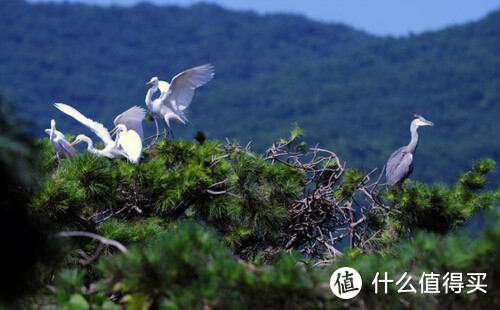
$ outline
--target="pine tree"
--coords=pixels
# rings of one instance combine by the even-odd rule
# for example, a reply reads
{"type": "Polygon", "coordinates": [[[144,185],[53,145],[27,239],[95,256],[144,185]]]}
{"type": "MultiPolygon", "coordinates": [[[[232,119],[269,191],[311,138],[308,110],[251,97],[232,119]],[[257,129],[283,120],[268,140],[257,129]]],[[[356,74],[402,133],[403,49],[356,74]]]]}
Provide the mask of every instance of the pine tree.
{"type": "MultiPolygon", "coordinates": [[[[58,164],[47,138],[36,141],[20,133],[2,113],[1,118],[6,122],[0,147],[1,166],[10,184],[3,189],[1,237],[4,244],[14,250],[3,256],[0,301],[3,305],[28,308],[95,309],[222,309],[233,308],[294,309],[419,307],[423,308],[484,307],[499,304],[494,279],[498,277],[499,202],[500,190],[488,188],[487,174],[495,169],[495,162],[489,159],[479,160],[453,184],[425,184],[408,180],[400,187],[387,188],[378,169],[367,172],[350,167],[332,151],[317,147],[308,148],[302,140],[304,132],[295,125],[288,138],[279,140],[263,154],[254,153],[248,145],[244,147],[235,142],[211,140],[201,135],[193,141],[159,139],[155,145],[144,151],[144,159],[139,165],[120,160],[110,160],[84,151],[58,164]],[[485,272],[488,294],[399,295],[397,285],[390,285],[387,294],[374,294],[372,281],[376,271],[387,272],[396,279],[406,274],[461,272],[485,272]],[[342,265],[358,269],[363,278],[363,292],[351,301],[341,301],[333,297],[329,284],[331,273],[342,265]],[[479,214],[487,219],[484,228],[473,235],[463,225],[479,214]]],[[[410,283],[418,285],[416,276],[410,283]]]]}

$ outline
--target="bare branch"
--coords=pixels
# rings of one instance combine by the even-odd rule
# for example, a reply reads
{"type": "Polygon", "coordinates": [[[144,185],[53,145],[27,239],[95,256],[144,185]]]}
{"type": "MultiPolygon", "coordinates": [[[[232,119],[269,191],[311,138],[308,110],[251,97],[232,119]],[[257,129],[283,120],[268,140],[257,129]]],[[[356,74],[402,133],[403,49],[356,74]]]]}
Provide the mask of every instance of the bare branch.
{"type": "Polygon", "coordinates": [[[59,238],[62,237],[68,237],[79,236],[91,238],[95,239],[104,244],[110,245],[115,247],[123,253],[127,255],[128,251],[125,246],[124,246],[119,242],[114,240],[108,239],[102,236],[92,233],[84,231],[63,231],[55,234],[54,236],[59,238]]]}

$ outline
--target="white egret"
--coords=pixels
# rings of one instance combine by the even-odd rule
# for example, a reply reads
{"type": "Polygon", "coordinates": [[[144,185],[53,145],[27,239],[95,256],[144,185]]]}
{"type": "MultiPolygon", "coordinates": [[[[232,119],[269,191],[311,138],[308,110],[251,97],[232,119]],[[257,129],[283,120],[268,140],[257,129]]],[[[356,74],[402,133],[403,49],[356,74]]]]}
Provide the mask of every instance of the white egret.
{"type": "MultiPolygon", "coordinates": [[[[132,107],[115,118],[114,123],[117,127],[112,131],[120,132],[114,141],[109,132],[103,125],[88,118],[72,107],[68,105],[56,102],[55,106],[63,112],[71,116],[94,132],[105,144],[105,148],[98,153],[94,151],[96,154],[112,158],[120,157],[125,153],[128,160],[132,162],[138,162],[142,151],[142,135],[143,137],[142,122],[146,113],[144,109],[136,106],[132,107]]],[[[89,143],[88,149],[94,148],[93,143],[91,148],[88,140],[84,138],[80,140],[89,143]]]]}
{"type": "Polygon", "coordinates": [[[105,148],[101,150],[94,147],[92,139],[87,136],[83,134],[79,134],[76,138],[71,144],[71,147],[81,142],[87,142],[87,150],[92,153],[97,155],[102,156],[109,158],[127,158],[127,153],[122,149],[118,147],[113,143],[108,144],[105,148]]]}
{"type": "Polygon", "coordinates": [[[45,133],[49,134],[50,142],[56,153],[57,158],[60,165],[61,160],[60,157],[63,156],[66,158],[70,158],[74,154],[75,150],[74,149],[67,140],[63,133],[57,130],[56,129],[56,123],[54,119],[51,120],[51,129],[45,129],[45,133]]]}
{"type": "Polygon", "coordinates": [[[160,81],[157,77],[153,77],[146,85],[152,85],[146,95],[145,102],[148,108],[153,112],[159,114],[162,118],[166,127],[170,128],[170,120],[184,125],[187,121],[185,113],[191,102],[196,88],[204,85],[214,77],[214,67],[209,64],[199,66],[189,69],[180,73],[173,78],[170,84],[164,81],[160,81]],[[160,89],[161,94],[159,98],[152,100],[152,95],[160,89]]]}
{"type": "Polygon", "coordinates": [[[134,106],[115,118],[114,123],[116,127],[113,131],[120,131],[120,136],[116,138],[119,147],[122,147],[124,151],[128,154],[129,161],[135,163],[139,162],[142,152],[143,131],[142,122],[147,112],[142,108],[134,106]]]}

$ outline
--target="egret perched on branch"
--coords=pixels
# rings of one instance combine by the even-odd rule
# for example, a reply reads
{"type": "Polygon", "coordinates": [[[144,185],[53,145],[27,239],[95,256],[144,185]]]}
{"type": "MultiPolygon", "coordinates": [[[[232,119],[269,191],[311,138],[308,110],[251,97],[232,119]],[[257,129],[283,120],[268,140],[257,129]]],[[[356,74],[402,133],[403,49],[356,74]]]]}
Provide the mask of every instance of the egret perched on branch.
{"type": "Polygon", "coordinates": [[[116,117],[114,121],[115,129],[111,130],[116,132],[120,131],[120,135],[116,138],[119,147],[121,147],[128,155],[128,160],[134,163],[139,162],[142,152],[143,131],[142,122],[145,117],[146,113],[144,109],[137,106],[134,106],[116,117]]]}
{"type": "Polygon", "coordinates": [[[116,158],[125,157],[132,162],[138,162],[142,151],[142,135],[143,137],[142,122],[146,113],[144,109],[136,106],[129,109],[116,117],[114,123],[116,128],[112,130],[118,132],[116,140],[113,140],[107,129],[100,123],[96,122],[91,119],[86,117],[72,107],[68,105],[56,102],[55,107],[67,114],[71,116],[94,132],[105,144],[105,148],[102,150],[95,149],[91,139],[84,135],[79,135],[80,139],[77,138],[74,143],[78,143],[83,141],[88,143],[88,150],[99,155],[111,158],[116,158]]]}
{"type": "Polygon", "coordinates": [[[391,155],[387,163],[386,174],[387,183],[391,186],[399,183],[403,183],[406,178],[413,172],[413,155],[418,145],[418,134],[417,130],[419,126],[434,126],[434,124],[416,113],[410,126],[411,140],[409,144],[398,149],[391,155]]]}
{"type": "Polygon", "coordinates": [[[54,119],[51,120],[51,129],[45,129],[45,132],[50,136],[50,142],[56,153],[57,158],[59,163],[61,162],[60,157],[61,155],[66,158],[70,158],[74,154],[75,150],[74,149],[67,140],[65,136],[60,131],[56,130],[56,123],[54,119]]]}
{"type": "Polygon", "coordinates": [[[166,128],[170,128],[170,120],[184,125],[187,121],[185,113],[191,102],[194,94],[195,89],[204,85],[214,77],[214,67],[210,63],[192,68],[180,73],[173,78],[170,84],[164,81],[160,81],[157,77],[153,77],[146,85],[152,85],[146,95],[145,102],[148,108],[153,112],[161,115],[166,128]],[[152,95],[160,89],[161,94],[158,99],[152,100],[152,95]]]}

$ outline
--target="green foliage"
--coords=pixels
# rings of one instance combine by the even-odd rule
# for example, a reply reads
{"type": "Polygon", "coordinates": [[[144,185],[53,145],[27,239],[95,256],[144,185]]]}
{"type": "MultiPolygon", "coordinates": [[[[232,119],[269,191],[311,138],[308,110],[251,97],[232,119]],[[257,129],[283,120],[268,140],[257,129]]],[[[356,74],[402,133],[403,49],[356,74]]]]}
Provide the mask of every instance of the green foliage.
{"type": "Polygon", "coordinates": [[[84,310],[92,308],[106,310],[116,310],[121,308],[103,296],[98,294],[89,293],[88,290],[84,290],[85,280],[85,272],[78,269],[63,269],[58,274],[54,281],[54,286],[50,287],[51,294],[49,295],[52,300],[53,305],[57,307],[57,309],[72,310],[84,310]]]}
{"type": "Polygon", "coordinates": [[[58,168],[51,174],[45,178],[45,183],[35,195],[32,202],[34,210],[40,213],[44,213],[52,217],[56,217],[60,216],[69,219],[84,213],[86,209],[93,210],[108,208],[114,196],[113,194],[114,186],[111,171],[111,163],[105,158],[97,156],[88,152],[81,154],[76,154],[71,161],[63,160],[58,168]]]}
{"type": "MultiPolygon", "coordinates": [[[[291,130],[289,139],[280,139],[279,143],[285,145],[286,145],[290,148],[293,145],[300,139],[302,139],[306,137],[305,131],[301,128],[299,127],[297,123],[294,123],[292,130],[291,130]]],[[[302,148],[304,145],[302,143],[295,147],[298,148],[302,148]]]]}
{"type": "Polygon", "coordinates": [[[158,218],[149,218],[131,223],[120,221],[113,219],[103,222],[101,226],[98,229],[98,233],[104,237],[121,242],[123,244],[127,244],[138,243],[143,244],[151,240],[157,239],[170,229],[158,218]]]}
{"type": "MultiPolygon", "coordinates": [[[[421,229],[443,234],[461,226],[465,221],[478,213],[489,209],[499,204],[500,200],[500,191],[484,191],[487,181],[485,174],[495,168],[495,162],[490,159],[486,159],[477,162],[473,165],[470,171],[458,177],[458,182],[452,186],[447,186],[443,184],[426,185],[417,182],[407,181],[403,187],[394,186],[383,196],[395,210],[391,215],[387,222],[392,228],[386,231],[385,234],[407,235],[410,230],[421,229]]],[[[386,241],[398,237],[385,235],[386,241]]],[[[388,219],[380,219],[384,222],[388,219]]]]}
{"type": "Polygon", "coordinates": [[[54,283],[59,289],[56,296],[58,308],[65,309],[88,309],[89,305],[83,296],[74,292],[82,287],[84,282],[84,274],[78,270],[74,269],[70,270],[66,269],[61,271],[56,279],[55,279],[54,283]]]}
{"type": "Polygon", "coordinates": [[[63,181],[75,179],[79,181],[85,193],[85,198],[86,202],[95,204],[93,208],[98,209],[109,203],[113,198],[113,187],[110,161],[103,157],[100,157],[88,152],[85,152],[81,155],[77,155],[70,161],[64,161],[57,171],[60,173],[60,179],[63,181]]]}
{"type": "Polygon", "coordinates": [[[188,143],[182,140],[178,140],[173,143],[164,140],[158,146],[160,157],[164,157],[166,166],[170,169],[168,174],[165,180],[166,186],[161,198],[161,208],[168,209],[177,206],[182,203],[186,203],[190,204],[198,200],[208,200],[208,194],[202,194],[210,185],[221,181],[228,168],[224,163],[219,166],[212,165],[212,156],[218,156],[222,155],[221,148],[217,141],[213,141],[200,145],[194,142],[188,143]]]}
{"type": "MultiPolygon", "coordinates": [[[[29,241],[39,243],[29,248],[46,254],[24,253],[23,271],[4,272],[9,280],[16,276],[24,280],[36,273],[36,285],[29,290],[14,280],[6,292],[15,293],[11,299],[22,297],[17,305],[34,308],[55,307],[59,309],[194,309],[198,308],[229,309],[256,308],[261,309],[348,308],[369,304],[376,309],[399,307],[407,301],[414,307],[454,307],[458,305],[485,305],[498,302],[497,297],[440,295],[435,300],[423,295],[411,295],[402,301],[394,284],[388,294],[375,296],[369,288],[376,271],[387,272],[395,277],[406,272],[417,275],[423,272],[488,272],[487,284],[494,296],[498,295],[492,281],[500,275],[495,265],[499,255],[497,250],[499,212],[488,213],[492,220],[479,237],[473,238],[458,230],[471,217],[499,205],[500,191],[487,190],[489,173],[495,169],[495,162],[489,159],[478,161],[451,186],[440,183],[431,186],[411,181],[382,193],[387,205],[380,208],[364,205],[366,209],[373,208],[365,217],[357,216],[357,225],[367,225],[360,247],[343,251],[343,257],[336,256],[330,268],[313,268],[309,266],[325,264],[311,257],[295,254],[293,250],[300,250],[300,243],[284,253],[286,238],[297,202],[307,196],[307,174],[287,161],[273,161],[234,143],[223,144],[215,140],[197,142],[160,140],[157,145],[146,152],[144,160],[138,165],[121,160],[111,160],[85,152],[56,165],[46,139],[36,144],[42,159],[39,163],[46,175],[34,177],[44,182],[21,201],[32,213],[50,217],[53,226],[60,230],[73,229],[91,231],[127,247],[126,255],[91,238],[75,238],[69,251],[62,256],[46,231],[33,228],[40,224],[31,218],[7,216],[10,225],[2,226],[2,235],[26,233],[29,241]],[[346,265],[356,268],[363,275],[365,290],[351,303],[334,300],[328,284],[332,269],[346,265]],[[29,291],[38,293],[32,297],[24,297],[29,291]],[[51,262],[46,253],[59,263],[51,262]]],[[[356,214],[363,203],[359,192],[368,179],[360,169],[345,169],[331,192],[332,201],[344,202],[346,221],[349,213],[356,214]]],[[[279,144],[293,154],[309,155],[295,148],[301,141],[302,132],[296,125],[289,138],[279,144]]],[[[314,169],[331,168],[330,173],[337,173],[338,163],[312,162],[314,169]]],[[[327,187],[329,175],[327,170],[316,182],[327,187]]],[[[317,216],[315,205],[306,216],[317,216]]],[[[380,186],[370,193],[386,189],[380,186]]],[[[320,200],[323,205],[331,200],[320,200]]]]}
{"type": "Polygon", "coordinates": [[[469,172],[459,177],[458,181],[460,182],[465,189],[472,190],[484,188],[487,184],[487,180],[484,175],[492,170],[496,167],[496,163],[491,159],[485,159],[480,161],[474,163],[474,164],[469,172]]]}
{"type": "Polygon", "coordinates": [[[286,209],[298,196],[302,189],[300,186],[303,182],[303,175],[292,168],[286,166],[272,165],[254,155],[240,152],[230,159],[235,161],[234,168],[234,174],[229,181],[229,185],[237,196],[233,200],[234,204],[229,212],[234,219],[239,219],[244,226],[250,227],[254,227],[254,231],[260,228],[265,232],[276,230],[279,228],[287,216],[286,209]]]}
{"type": "Polygon", "coordinates": [[[167,173],[164,160],[160,158],[156,158],[137,165],[130,165],[124,161],[119,161],[112,171],[114,181],[114,185],[117,190],[119,200],[114,203],[118,205],[133,205],[139,208],[140,211],[149,214],[160,208],[160,202],[159,198],[163,193],[166,187],[165,183],[168,176],[167,173]]]}
{"type": "Polygon", "coordinates": [[[422,232],[416,234],[413,241],[405,241],[381,254],[345,255],[332,266],[331,270],[346,266],[356,269],[360,273],[363,280],[363,288],[360,294],[350,303],[343,304],[337,303],[337,308],[347,309],[358,308],[359,303],[370,304],[372,309],[404,309],[410,304],[412,308],[435,309],[449,308],[472,309],[481,309],[494,307],[500,304],[499,289],[496,280],[500,274],[498,263],[500,259],[500,252],[498,248],[498,241],[500,237],[500,211],[496,209],[486,213],[488,220],[488,225],[473,238],[464,230],[455,231],[447,235],[422,232]],[[464,285],[467,284],[467,273],[487,273],[486,279],[482,283],[487,285],[486,289],[487,293],[478,292],[467,294],[472,288],[465,287],[460,295],[452,292],[445,294],[443,287],[439,287],[441,294],[421,294],[419,280],[423,272],[428,273],[433,272],[443,276],[448,272],[462,273],[464,285]],[[381,273],[380,277],[384,277],[384,272],[388,272],[388,278],[395,280],[389,284],[389,294],[384,294],[383,283],[379,283],[379,293],[374,295],[374,286],[372,282],[377,272],[381,273]],[[406,273],[412,276],[411,284],[417,289],[417,294],[401,293],[396,292],[404,284],[404,280],[399,286],[395,283],[406,273]]]}
{"type": "MultiPolygon", "coordinates": [[[[90,226],[95,221],[99,223],[112,216],[120,221],[103,223],[98,229],[113,239],[117,239],[126,243],[140,241],[140,238],[131,226],[121,221],[125,217],[138,219],[164,217],[175,219],[182,217],[193,217],[213,225],[222,233],[224,242],[235,250],[243,251],[249,244],[245,241],[258,239],[264,244],[277,242],[279,230],[288,218],[287,208],[299,197],[304,184],[303,173],[291,167],[271,164],[258,155],[235,145],[224,146],[216,140],[206,141],[202,144],[194,142],[160,140],[157,146],[148,153],[146,159],[140,165],[132,165],[123,160],[111,160],[86,152],[76,155],[70,160],[63,160],[61,165],[50,171],[39,191],[34,196],[32,202],[34,211],[48,215],[60,224],[72,227],[90,226]]],[[[152,219],[149,226],[143,223],[139,226],[152,228],[152,232],[161,228],[153,225],[156,221],[152,219]]]]}
{"type": "Polygon", "coordinates": [[[85,193],[81,188],[79,183],[76,179],[69,182],[64,182],[59,179],[54,179],[50,176],[46,178],[45,183],[41,190],[36,195],[33,199],[33,209],[40,213],[44,213],[51,217],[55,217],[70,212],[70,216],[79,212],[83,207],[85,197],[85,193]]]}
{"type": "Polygon", "coordinates": [[[146,165],[158,160],[164,164],[163,176],[154,178],[155,182],[162,181],[162,192],[157,198],[159,210],[175,217],[182,215],[193,216],[204,220],[213,225],[226,235],[224,241],[234,249],[245,247],[244,240],[250,238],[260,238],[269,242],[275,238],[271,232],[278,230],[288,217],[287,208],[301,193],[303,182],[303,174],[295,169],[282,165],[272,165],[256,154],[241,148],[229,146],[225,147],[217,141],[207,141],[202,144],[180,140],[173,142],[162,140],[157,147],[157,154],[146,165]]]}
{"type": "Polygon", "coordinates": [[[297,266],[296,257],[285,256],[277,261],[272,268],[258,268],[252,265],[239,262],[217,240],[215,235],[202,229],[191,222],[187,222],[177,229],[145,247],[132,247],[128,255],[120,255],[113,258],[103,260],[99,266],[104,275],[104,279],[101,285],[106,289],[122,296],[121,301],[131,309],[146,307],[170,309],[191,309],[206,306],[216,309],[235,309],[252,307],[264,309],[282,308],[293,309],[303,308],[321,301],[314,291],[318,279],[313,272],[307,272],[297,266]]]}
{"type": "Polygon", "coordinates": [[[364,174],[357,170],[346,170],[345,172],[344,181],[341,188],[340,189],[337,193],[338,197],[343,200],[345,200],[351,197],[355,194],[364,178],[364,174]]]}

